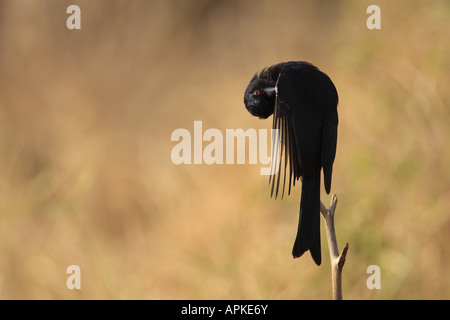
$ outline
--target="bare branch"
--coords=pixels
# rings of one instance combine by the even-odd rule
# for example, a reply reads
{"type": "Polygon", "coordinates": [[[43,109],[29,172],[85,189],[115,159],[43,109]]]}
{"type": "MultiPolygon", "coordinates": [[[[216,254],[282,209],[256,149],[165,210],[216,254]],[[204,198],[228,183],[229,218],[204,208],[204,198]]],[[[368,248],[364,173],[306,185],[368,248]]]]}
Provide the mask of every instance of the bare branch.
{"type": "Polygon", "coordinates": [[[332,196],[330,207],[327,209],[321,201],[321,205],[320,209],[326,223],[326,231],[328,243],[330,258],[331,262],[332,278],[333,300],[342,300],[342,270],[346,260],[346,257],[349,245],[346,243],[343,249],[341,254],[339,254],[334,223],[334,216],[337,203],[337,197],[334,193],[332,196]]]}

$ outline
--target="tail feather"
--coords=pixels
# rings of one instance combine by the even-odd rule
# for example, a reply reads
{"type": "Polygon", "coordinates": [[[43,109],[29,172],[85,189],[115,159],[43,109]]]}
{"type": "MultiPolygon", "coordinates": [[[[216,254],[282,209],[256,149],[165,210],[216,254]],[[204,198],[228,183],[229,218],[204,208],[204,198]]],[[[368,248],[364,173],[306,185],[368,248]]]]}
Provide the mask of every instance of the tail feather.
{"type": "Polygon", "coordinates": [[[317,265],[321,265],[321,254],[320,231],[320,170],[314,176],[310,177],[304,176],[302,182],[302,191],[300,207],[300,215],[297,235],[292,252],[294,258],[298,258],[309,249],[313,259],[317,265]]]}

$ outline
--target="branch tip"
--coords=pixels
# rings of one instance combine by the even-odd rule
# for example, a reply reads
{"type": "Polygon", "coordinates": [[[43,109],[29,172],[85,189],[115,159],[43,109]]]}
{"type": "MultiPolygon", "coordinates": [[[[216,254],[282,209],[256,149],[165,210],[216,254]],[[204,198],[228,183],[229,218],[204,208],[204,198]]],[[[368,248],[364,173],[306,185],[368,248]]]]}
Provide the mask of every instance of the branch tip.
{"type": "Polygon", "coordinates": [[[338,265],[340,269],[342,269],[346,260],[346,256],[348,251],[349,245],[350,244],[346,243],[339,257],[339,260],[338,265]]]}

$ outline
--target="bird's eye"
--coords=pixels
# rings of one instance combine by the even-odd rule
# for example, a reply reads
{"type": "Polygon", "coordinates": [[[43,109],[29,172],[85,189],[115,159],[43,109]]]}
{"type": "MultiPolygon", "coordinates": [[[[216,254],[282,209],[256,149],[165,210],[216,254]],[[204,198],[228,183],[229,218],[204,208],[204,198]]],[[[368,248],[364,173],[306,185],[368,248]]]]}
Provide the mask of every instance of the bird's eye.
{"type": "Polygon", "coordinates": [[[252,93],[255,95],[259,95],[260,93],[260,91],[258,90],[256,90],[252,93]]]}

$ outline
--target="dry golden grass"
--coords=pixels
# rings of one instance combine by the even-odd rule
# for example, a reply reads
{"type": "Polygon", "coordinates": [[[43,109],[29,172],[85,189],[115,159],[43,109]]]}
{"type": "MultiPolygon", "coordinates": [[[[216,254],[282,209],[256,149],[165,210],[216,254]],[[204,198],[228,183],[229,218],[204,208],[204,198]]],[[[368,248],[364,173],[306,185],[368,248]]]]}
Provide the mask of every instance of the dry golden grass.
{"type": "MultiPolygon", "coordinates": [[[[243,106],[243,92],[252,74],[262,67],[286,60],[309,60],[330,75],[340,93],[340,127],[332,190],[339,195],[336,226],[340,245],[348,240],[350,247],[344,271],[344,299],[450,299],[450,210],[450,97],[448,86],[450,82],[449,1],[376,1],[382,11],[382,30],[369,31],[366,27],[368,1],[173,1],[50,1],[1,0],[0,11],[0,299],[56,299],[180,299],[327,299],[331,297],[329,261],[324,233],[322,267],[316,267],[308,255],[294,261],[290,254],[297,226],[300,187],[282,201],[270,199],[267,178],[259,175],[259,165],[174,165],[170,160],[172,131],[180,127],[193,131],[193,120],[203,120],[203,128],[270,128],[272,121],[261,121],[250,116],[243,106]],[[82,30],[69,32],[65,26],[67,5],[78,3],[82,12],[82,30]],[[82,290],[66,289],[66,267],[72,264],[81,266],[82,290]],[[368,290],[366,268],[373,263],[381,267],[382,290],[368,290]]],[[[322,199],[328,205],[329,195],[322,199]]]]}

